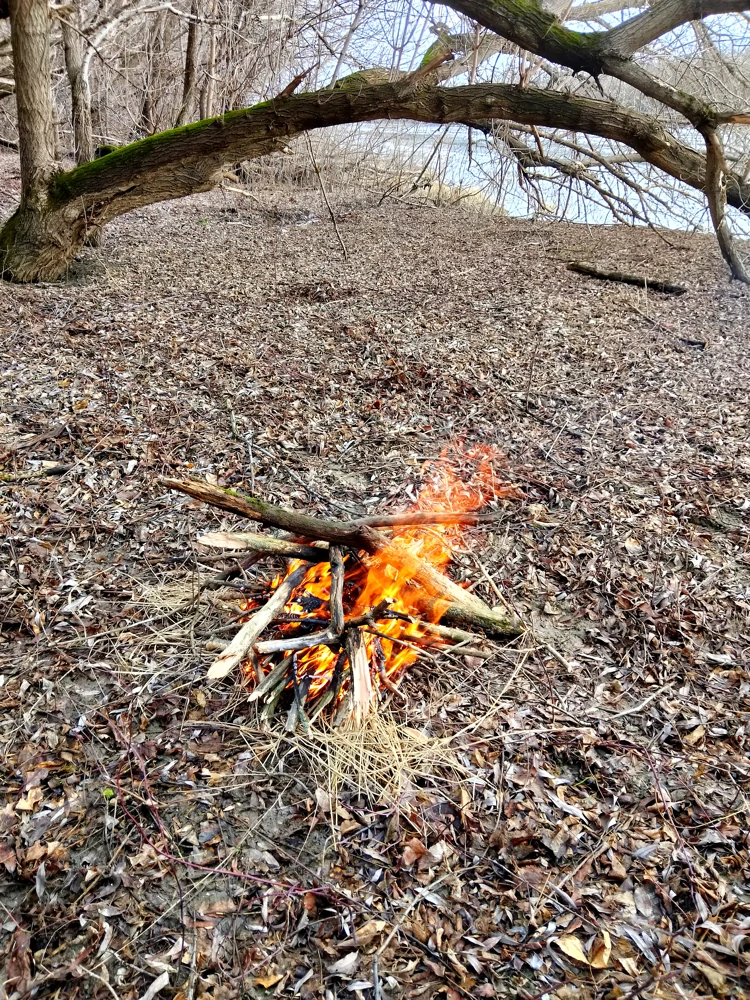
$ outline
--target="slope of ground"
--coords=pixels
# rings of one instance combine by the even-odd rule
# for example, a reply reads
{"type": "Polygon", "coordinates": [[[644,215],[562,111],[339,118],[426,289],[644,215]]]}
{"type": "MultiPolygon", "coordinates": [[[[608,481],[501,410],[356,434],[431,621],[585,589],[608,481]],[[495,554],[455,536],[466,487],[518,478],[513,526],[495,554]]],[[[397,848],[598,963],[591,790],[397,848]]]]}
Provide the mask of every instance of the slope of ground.
{"type": "MultiPolygon", "coordinates": [[[[348,260],[314,199],[272,211],[216,195],[137,213],[110,227],[102,251],[89,250],[64,283],[0,289],[3,344],[0,428],[0,713],[4,800],[0,813],[2,959],[8,995],[76,998],[321,996],[690,997],[747,995],[750,931],[748,764],[750,557],[748,290],[729,282],[711,240],[679,234],[481,220],[459,212],[393,205],[339,211],[348,260]],[[342,786],[333,800],[295,742],[262,730],[239,680],[206,683],[207,641],[232,633],[239,589],[197,591],[198,581],[225,567],[194,542],[201,530],[239,524],[158,487],[159,474],[210,476],[281,503],[336,517],[406,508],[443,448],[460,473],[464,450],[477,443],[497,448],[496,473],[522,491],[492,530],[468,530],[452,571],[490,602],[509,601],[529,626],[525,637],[486,660],[425,658],[403,680],[408,700],[390,711],[425,742],[443,737],[444,757],[404,775],[396,804],[342,786]],[[565,270],[571,258],[685,283],[679,298],[587,279],[565,270]]],[[[7,157],[5,204],[16,183],[7,157]]]]}

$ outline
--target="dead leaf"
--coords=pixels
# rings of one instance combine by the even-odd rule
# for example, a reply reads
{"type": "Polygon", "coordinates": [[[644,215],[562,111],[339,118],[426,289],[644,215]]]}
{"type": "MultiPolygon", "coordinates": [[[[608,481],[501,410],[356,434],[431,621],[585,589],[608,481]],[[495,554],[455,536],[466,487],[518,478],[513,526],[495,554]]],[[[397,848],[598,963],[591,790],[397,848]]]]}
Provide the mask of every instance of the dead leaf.
{"type": "Polygon", "coordinates": [[[635,979],[639,976],[639,969],[637,963],[634,958],[622,955],[618,955],[617,960],[625,972],[635,979]]]}
{"type": "Polygon", "coordinates": [[[254,984],[265,989],[270,989],[279,982],[283,978],[283,974],[279,973],[271,973],[267,975],[254,978],[254,984]]]}
{"type": "Polygon", "coordinates": [[[575,935],[567,934],[556,938],[554,942],[566,955],[574,960],[586,965],[589,964],[581,943],[575,935]]]}
{"type": "Polygon", "coordinates": [[[694,746],[703,739],[706,731],[704,725],[700,725],[683,738],[683,742],[691,746],[694,746]]]}
{"type": "Polygon", "coordinates": [[[718,970],[703,962],[693,962],[692,965],[700,971],[712,988],[720,994],[725,994],[727,991],[727,984],[726,977],[718,970]]]}
{"type": "Polygon", "coordinates": [[[591,948],[588,960],[589,964],[594,968],[599,969],[604,969],[609,967],[611,955],[611,939],[607,930],[602,928],[596,938],[591,948]]]}
{"type": "Polygon", "coordinates": [[[427,853],[427,848],[421,841],[416,838],[412,838],[407,844],[404,850],[402,858],[404,867],[410,867],[419,859],[427,853]]]}
{"type": "Polygon", "coordinates": [[[0,844],[0,864],[4,865],[6,869],[9,873],[13,873],[16,869],[17,865],[17,859],[15,851],[9,844],[5,843],[0,844]]]}
{"type": "Polygon", "coordinates": [[[32,787],[16,804],[16,809],[23,811],[33,811],[43,799],[43,793],[41,788],[37,787],[32,787]]]}
{"type": "Polygon", "coordinates": [[[7,962],[5,972],[6,976],[5,989],[8,995],[14,992],[24,994],[27,989],[31,973],[29,948],[31,939],[29,933],[21,927],[17,927],[13,935],[13,940],[10,955],[7,962]]]}
{"type": "Polygon", "coordinates": [[[327,966],[327,971],[333,975],[343,977],[350,976],[355,970],[359,963],[359,954],[356,950],[349,953],[337,961],[327,966]]]}
{"type": "Polygon", "coordinates": [[[356,938],[359,945],[365,946],[371,943],[385,928],[387,924],[386,920],[376,919],[369,920],[356,930],[356,938]]]}

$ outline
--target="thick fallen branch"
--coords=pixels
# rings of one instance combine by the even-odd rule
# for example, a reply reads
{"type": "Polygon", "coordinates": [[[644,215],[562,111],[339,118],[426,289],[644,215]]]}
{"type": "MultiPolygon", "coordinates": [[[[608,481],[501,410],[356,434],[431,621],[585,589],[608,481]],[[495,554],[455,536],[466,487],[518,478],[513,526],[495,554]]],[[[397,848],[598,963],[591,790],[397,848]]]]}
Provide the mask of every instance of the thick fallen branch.
{"type": "Polygon", "coordinates": [[[687,290],[685,286],[656,279],[651,279],[617,271],[605,271],[585,262],[571,262],[566,266],[569,270],[597,279],[623,283],[637,286],[667,294],[673,294],[677,295],[684,294],[687,290]]]}
{"type": "Polygon", "coordinates": [[[326,520],[282,508],[251,497],[244,496],[231,489],[220,488],[198,480],[181,480],[163,477],[159,482],[163,486],[183,493],[218,508],[258,521],[267,525],[284,529],[305,537],[373,552],[377,550],[379,546],[366,526],[359,528],[343,522],[326,520]]]}

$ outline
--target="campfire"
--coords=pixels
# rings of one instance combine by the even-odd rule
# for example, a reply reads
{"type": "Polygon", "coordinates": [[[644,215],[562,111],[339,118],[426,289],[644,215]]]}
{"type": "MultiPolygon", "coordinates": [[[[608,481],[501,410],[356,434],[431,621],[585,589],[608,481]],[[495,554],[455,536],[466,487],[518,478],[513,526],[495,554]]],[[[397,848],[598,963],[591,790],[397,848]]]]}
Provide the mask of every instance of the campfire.
{"type": "Polygon", "coordinates": [[[517,496],[516,489],[495,477],[491,450],[475,448],[461,455],[471,474],[458,477],[446,455],[423,469],[426,481],[412,510],[399,514],[367,517],[348,522],[320,520],[198,481],[165,479],[162,484],[223,509],[285,530],[284,537],[247,533],[210,532],[197,539],[204,545],[253,552],[253,562],[265,555],[285,558],[287,569],[273,580],[263,595],[246,603],[247,617],[235,637],[211,665],[207,677],[217,680],[239,667],[254,686],[250,699],[264,702],[263,714],[270,720],[283,706],[287,728],[308,727],[323,714],[334,727],[344,722],[362,723],[382,699],[397,693],[402,674],[425,649],[455,646],[462,652],[486,658],[486,639],[518,635],[521,626],[509,609],[495,609],[444,574],[466,526],[493,522],[501,512],[496,501],[517,496]],[[495,511],[478,512],[492,502],[495,511]]]}

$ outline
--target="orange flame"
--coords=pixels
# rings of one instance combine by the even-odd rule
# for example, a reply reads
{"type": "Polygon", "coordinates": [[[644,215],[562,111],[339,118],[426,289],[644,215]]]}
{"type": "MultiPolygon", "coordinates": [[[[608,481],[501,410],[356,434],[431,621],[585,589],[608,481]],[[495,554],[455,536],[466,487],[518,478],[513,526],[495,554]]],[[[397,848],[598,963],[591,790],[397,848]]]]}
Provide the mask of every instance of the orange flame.
{"type": "MultiPolygon", "coordinates": [[[[472,512],[482,507],[489,499],[517,495],[515,490],[497,479],[491,462],[501,457],[495,450],[485,446],[477,446],[450,456],[446,448],[438,460],[429,461],[421,468],[426,480],[410,512],[472,512]],[[459,463],[467,468],[468,476],[464,478],[454,472],[453,466],[459,463]]],[[[409,559],[399,560],[400,567],[394,566],[386,552],[363,557],[360,562],[347,555],[345,563],[344,607],[347,620],[366,613],[385,598],[391,601],[390,611],[406,616],[417,615],[416,593],[408,572],[409,559]]],[[[370,663],[374,664],[373,685],[376,689],[387,685],[417,658],[418,650],[409,641],[422,638],[425,630],[418,621],[406,621],[402,618],[385,618],[363,634],[370,663]]],[[[441,571],[448,565],[465,526],[445,524],[398,527],[393,530],[391,545],[441,571]]],[[[329,563],[313,564],[285,607],[285,614],[328,621],[331,580],[329,563]]],[[[308,699],[312,699],[323,690],[332,679],[338,653],[325,646],[315,646],[297,653],[297,677],[310,677],[308,699]]],[[[432,620],[437,621],[443,609],[437,602],[433,610],[432,620]]],[[[282,635],[297,627],[293,624],[280,626],[282,635]]],[[[289,574],[302,563],[295,562],[289,566],[289,574]]],[[[273,584],[274,590],[280,581],[280,576],[273,584]]],[[[325,629],[323,621],[315,627],[325,629]]]]}

